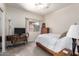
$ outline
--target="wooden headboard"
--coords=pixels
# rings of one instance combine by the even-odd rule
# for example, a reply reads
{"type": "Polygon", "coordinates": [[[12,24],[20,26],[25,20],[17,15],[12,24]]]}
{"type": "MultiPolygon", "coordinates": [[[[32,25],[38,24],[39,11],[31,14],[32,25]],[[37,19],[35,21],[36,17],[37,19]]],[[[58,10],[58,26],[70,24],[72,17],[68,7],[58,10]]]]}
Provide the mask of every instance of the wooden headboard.
{"type": "Polygon", "coordinates": [[[45,26],[47,25],[44,23],[42,23],[41,32],[41,34],[49,33],[49,28],[45,26]]]}
{"type": "Polygon", "coordinates": [[[49,28],[42,28],[41,30],[41,34],[49,33],[49,28]]]}

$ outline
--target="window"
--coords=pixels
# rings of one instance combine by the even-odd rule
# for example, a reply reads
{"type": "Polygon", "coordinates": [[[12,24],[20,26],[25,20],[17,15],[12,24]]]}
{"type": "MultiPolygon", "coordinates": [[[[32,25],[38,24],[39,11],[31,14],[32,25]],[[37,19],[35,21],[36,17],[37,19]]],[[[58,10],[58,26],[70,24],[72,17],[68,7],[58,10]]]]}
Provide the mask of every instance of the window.
{"type": "Polygon", "coordinates": [[[29,21],[29,30],[32,31],[36,32],[39,31],[40,27],[40,22],[38,21],[29,21]]]}

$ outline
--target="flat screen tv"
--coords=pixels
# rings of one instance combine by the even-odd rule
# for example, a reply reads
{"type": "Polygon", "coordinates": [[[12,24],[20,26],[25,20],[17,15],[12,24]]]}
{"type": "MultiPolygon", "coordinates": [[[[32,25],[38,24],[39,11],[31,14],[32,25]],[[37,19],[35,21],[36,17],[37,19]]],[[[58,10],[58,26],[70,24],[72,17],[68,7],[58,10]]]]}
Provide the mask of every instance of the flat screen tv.
{"type": "Polygon", "coordinates": [[[20,35],[24,33],[25,33],[25,28],[14,28],[14,34],[16,34],[20,35]]]}

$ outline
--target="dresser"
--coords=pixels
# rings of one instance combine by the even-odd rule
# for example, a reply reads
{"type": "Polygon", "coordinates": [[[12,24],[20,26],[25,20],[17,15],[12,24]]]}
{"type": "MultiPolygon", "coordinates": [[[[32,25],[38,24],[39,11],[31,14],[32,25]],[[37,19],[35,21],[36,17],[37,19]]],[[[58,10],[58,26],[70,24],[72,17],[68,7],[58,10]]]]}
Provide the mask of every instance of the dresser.
{"type": "MultiPolygon", "coordinates": [[[[27,38],[29,38],[25,35],[7,35],[6,37],[6,41],[10,41],[13,45],[14,44],[18,42],[22,42],[21,41],[27,42],[27,38]]],[[[2,42],[2,36],[0,36],[0,42],[2,42]]]]}

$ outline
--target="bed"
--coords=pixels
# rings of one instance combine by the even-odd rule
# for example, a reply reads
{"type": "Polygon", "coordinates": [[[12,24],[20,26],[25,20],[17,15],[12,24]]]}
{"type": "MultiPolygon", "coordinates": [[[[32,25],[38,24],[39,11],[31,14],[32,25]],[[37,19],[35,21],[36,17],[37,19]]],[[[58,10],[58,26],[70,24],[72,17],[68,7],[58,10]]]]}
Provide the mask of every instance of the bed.
{"type": "Polygon", "coordinates": [[[72,49],[72,39],[67,37],[64,37],[59,39],[60,35],[55,35],[57,34],[48,33],[50,34],[41,34],[37,37],[35,41],[37,46],[41,48],[47,52],[54,56],[63,55],[69,55],[73,52],[71,51],[72,49]]]}

